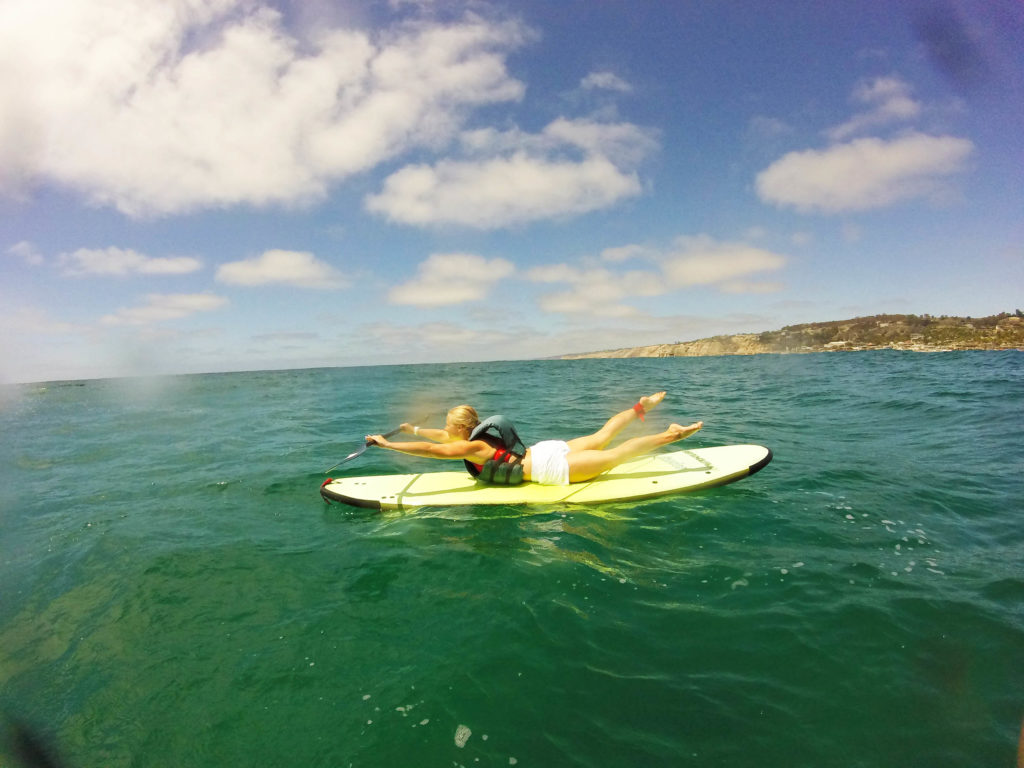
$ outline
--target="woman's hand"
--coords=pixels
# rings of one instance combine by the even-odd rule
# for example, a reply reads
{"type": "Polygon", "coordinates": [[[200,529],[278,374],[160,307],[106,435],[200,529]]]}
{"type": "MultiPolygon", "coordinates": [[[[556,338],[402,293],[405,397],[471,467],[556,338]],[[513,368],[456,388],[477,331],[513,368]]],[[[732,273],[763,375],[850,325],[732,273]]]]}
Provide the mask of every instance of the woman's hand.
{"type": "Polygon", "coordinates": [[[383,448],[387,447],[388,443],[387,439],[382,434],[377,434],[373,435],[366,435],[365,439],[366,443],[379,446],[383,448]]]}
{"type": "Polygon", "coordinates": [[[401,431],[404,433],[414,433],[415,427],[413,424],[407,423],[402,423],[400,426],[401,431]]]}

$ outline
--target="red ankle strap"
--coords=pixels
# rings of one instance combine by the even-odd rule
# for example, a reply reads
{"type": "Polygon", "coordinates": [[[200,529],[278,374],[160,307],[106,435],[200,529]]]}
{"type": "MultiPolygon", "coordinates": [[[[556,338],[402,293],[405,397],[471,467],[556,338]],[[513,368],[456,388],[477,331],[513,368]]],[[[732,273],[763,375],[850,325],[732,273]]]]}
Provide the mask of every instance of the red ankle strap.
{"type": "Polygon", "coordinates": [[[639,401],[632,407],[641,421],[645,421],[645,411],[643,407],[639,401]]]}

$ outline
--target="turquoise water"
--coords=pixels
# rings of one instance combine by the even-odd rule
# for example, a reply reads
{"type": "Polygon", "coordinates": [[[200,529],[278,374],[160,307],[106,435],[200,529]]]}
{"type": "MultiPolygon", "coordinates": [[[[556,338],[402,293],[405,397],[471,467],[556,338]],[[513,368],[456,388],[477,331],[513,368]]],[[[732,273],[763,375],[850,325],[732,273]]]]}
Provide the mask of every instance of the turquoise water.
{"type": "MultiPolygon", "coordinates": [[[[1024,709],[1024,398],[1024,355],[1015,352],[931,354],[875,352],[775,357],[556,361],[310,370],[48,384],[7,388],[0,413],[0,569],[0,707],[46,733],[70,766],[758,766],[1012,766],[1024,709]],[[642,395],[665,387],[671,395],[640,429],[704,419],[690,447],[755,441],[773,448],[775,461],[753,478],[696,494],[601,507],[477,508],[382,514],[323,503],[317,492],[325,469],[360,444],[360,437],[462,402],[513,416],[526,441],[585,433],[642,395]]],[[[344,468],[357,475],[448,468],[439,463],[372,449],[344,468]]]]}

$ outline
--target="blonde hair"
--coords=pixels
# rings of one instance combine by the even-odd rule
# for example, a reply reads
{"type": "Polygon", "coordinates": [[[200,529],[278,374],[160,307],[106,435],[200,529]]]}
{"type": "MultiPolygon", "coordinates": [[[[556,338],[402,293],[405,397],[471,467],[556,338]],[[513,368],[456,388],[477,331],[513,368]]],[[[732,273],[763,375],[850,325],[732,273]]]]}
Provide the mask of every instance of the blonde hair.
{"type": "Polygon", "coordinates": [[[472,406],[466,405],[459,405],[449,410],[447,415],[452,424],[458,426],[463,426],[471,430],[479,424],[479,420],[477,412],[472,406]]]}

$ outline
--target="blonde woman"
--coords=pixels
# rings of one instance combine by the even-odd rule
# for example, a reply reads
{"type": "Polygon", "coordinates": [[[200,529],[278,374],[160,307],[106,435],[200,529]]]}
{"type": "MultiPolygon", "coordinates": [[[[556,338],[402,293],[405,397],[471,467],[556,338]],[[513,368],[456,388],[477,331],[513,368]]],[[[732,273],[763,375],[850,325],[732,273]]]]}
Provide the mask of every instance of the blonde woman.
{"type": "Polygon", "coordinates": [[[640,399],[633,407],[614,415],[597,432],[567,441],[547,440],[535,444],[520,454],[513,452],[516,446],[507,444],[512,441],[487,434],[473,435],[482,425],[474,408],[468,405],[457,406],[448,412],[445,427],[438,429],[402,424],[401,430],[430,442],[392,441],[379,434],[366,436],[366,442],[414,456],[431,458],[463,460],[481,471],[488,463],[522,465],[521,479],[547,485],[563,485],[590,480],[628,460],[690,436],[702,428],[704,422],[696,422],[688,426],[672,424],[664,432],[632,438],[613,448],[606,447],[624,428],[657,406],[667,394],[663,391],[640,399]]]}

